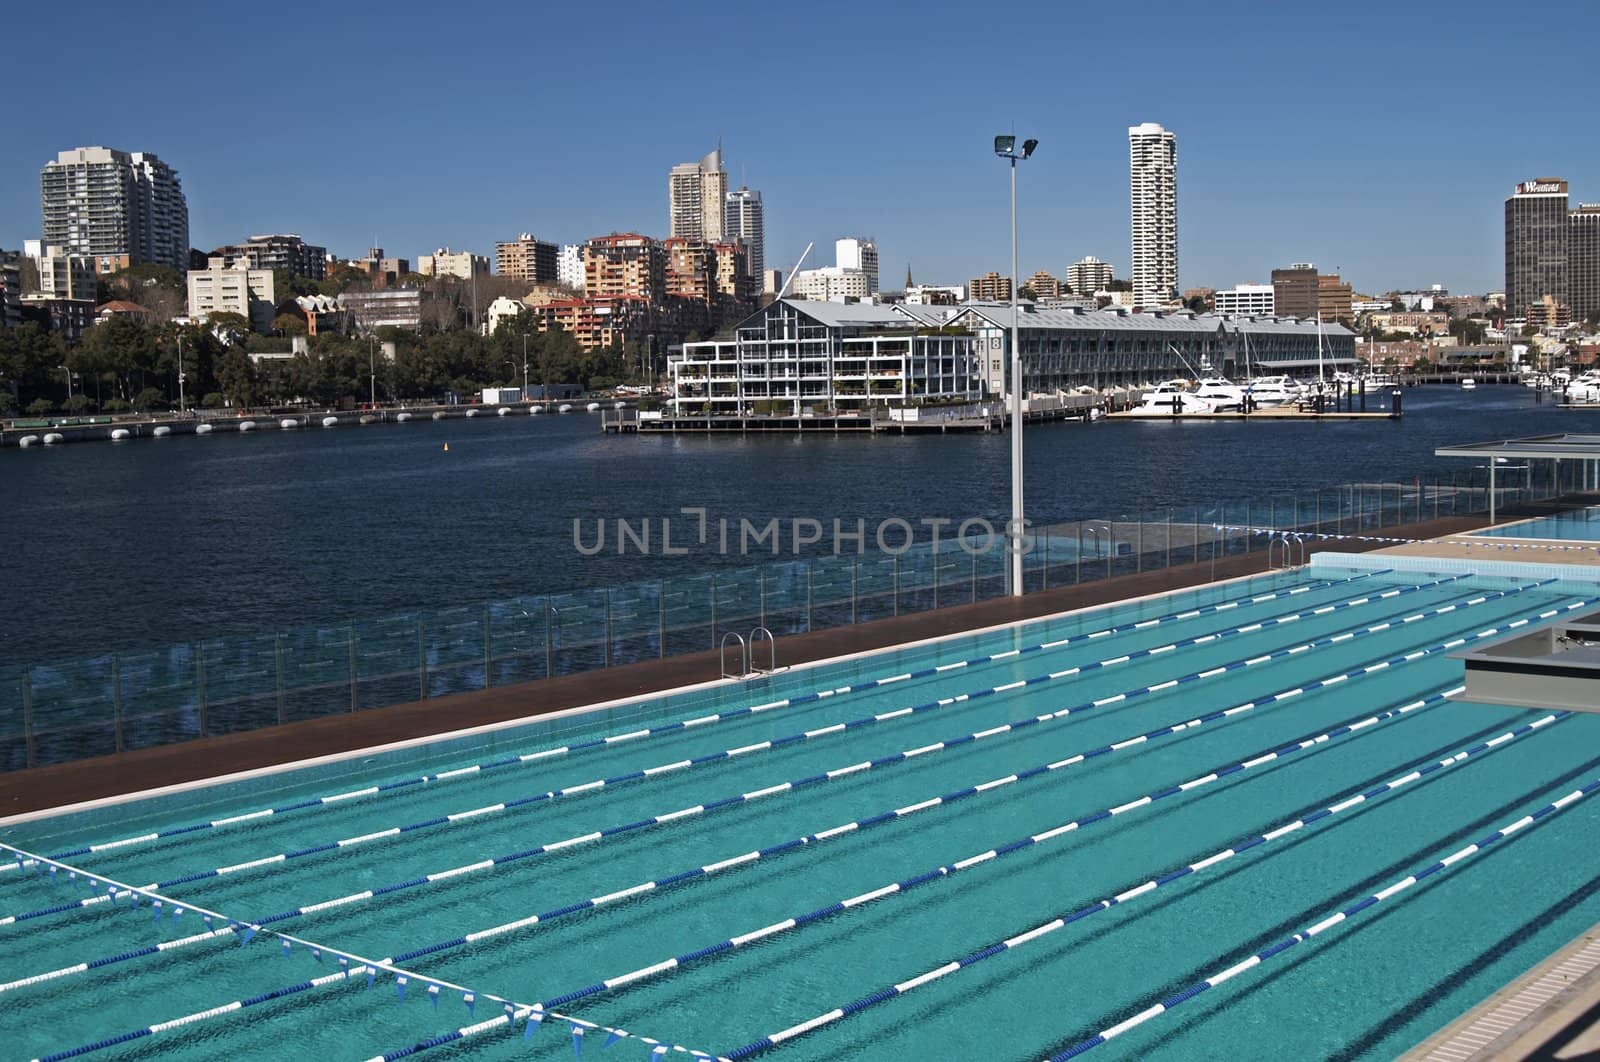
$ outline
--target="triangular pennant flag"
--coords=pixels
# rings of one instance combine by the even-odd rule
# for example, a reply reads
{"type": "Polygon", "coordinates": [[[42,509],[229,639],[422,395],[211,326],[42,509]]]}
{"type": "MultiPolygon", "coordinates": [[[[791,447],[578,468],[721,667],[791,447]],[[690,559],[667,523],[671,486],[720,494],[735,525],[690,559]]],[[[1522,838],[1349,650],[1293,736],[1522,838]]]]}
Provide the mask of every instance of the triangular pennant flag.
{"type": "Polygon", "coordinates": [[[291,942],[287,939],[281,939],[282,954],[286,957],[291,953],[292,949],[291,942]]]}
{"type": "Polygon", "coordinates": [[[152,913],[154,921],[159,921],[163,913],[162,906],[159,900],[152,902],[152,913]]]}
{"type": "Polygon", "coordinates": [[[396,977],[396,984],[398,997],[402,1002],[405,998],[406,992],[407,978],[402,975],[396,977]]]}
{"type": "Polygon", "coordinates": [[[135,909],[139,907],[141,896],[139,892],[133,890],[129,890],[130,902],[130,909],[135,909]]]}
{"type": "Polygon", "coordinates": [[[59,884],[59,880],[57,867],[52,864],[49,868],[49,875],[51,883],[54,886],[59,884]]]}
{"type": "Polygon", "coordinates": [[[322,953],[319,947],[310,947],[310,953],[314,960],[320,963],[322,960],[322,953]]]}
{"type": "Polygon", "coordinates": [[[241,948],[257,935],[257,929],[254,927],[245,927],[244,932],[239,940],[241,948]]]}
{"type": "Polygon", "coordinates": [[[528,1039],[532,1034],[535,1029],[544,1019],[544,1013],[542,1007],[536,1005],[529,1012],[527,1016],[527,1022],[524,1032],[524,1040],[528,1039]]]}
{"type": "Polygon", "coordinates": [[[575,1056],[581,1056],[584,1033],[584,1027],[575,1024],[571,1026],[573,1048],[575,1056]]]}
{"type": "Polygon", "coordinates": [[[213,930],[214,928],[211,916],[208,914],[202,916],[202,920],[208,931],[213,930]]]}
{"type": "Polygon", "coordinates": [[[658,1045],[652,1049],[652,1056],[658,1059],[663,1056],[668,1052],[668,1048],[664,1045],[658,1045]]]}
{"type": "Polygon", "coordinates": [[[437,1009],[440,991],[440,987],[435,984],[430,984],[427,990],[433,1007],[437,1009]]]}
{"type": "Polygon", "coordinates": [[[370,990],[373,986],[375,981],[376,971],[373,967],[367,965],[366,969],[367,987],[370,990]]]}
{"type": "Polygon", "coordinates": [[[620,1030],[608,1030],[608,1034],[602,1045],[602,1049],[610,1047],[611,1045],[624,1037],[626,1033],[620,1030]]]}
{"type": "Polygon", "coordinates": [[[474,993],[468,992],[463,994],[463,1001],[470,1013],[475,1017],[475,997],[474,993]]]}
{"type": "Polygon", "coordinates": [[[185,910],[180,906],[175,905],[172,910],[172,919],[176,923],[185,910]]]}
{"type": "Polygon", "coordinates": [[[345,978],[348,979],[350,973],[348,957],[340,956],[338,961],[345,978]]]}

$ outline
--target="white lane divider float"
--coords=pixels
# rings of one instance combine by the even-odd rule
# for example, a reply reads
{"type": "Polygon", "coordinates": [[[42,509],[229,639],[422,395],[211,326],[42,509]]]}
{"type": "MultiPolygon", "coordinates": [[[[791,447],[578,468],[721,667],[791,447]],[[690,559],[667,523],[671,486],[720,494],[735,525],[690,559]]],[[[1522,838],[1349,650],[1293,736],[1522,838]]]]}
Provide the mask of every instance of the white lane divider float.
{"type": "MultiPolygon", "coordinates": [[[[503,768],[528,764],[668,734],[773,710],[878,690],[889,685],[918,680],[1002,660],[1245,607],[1392,573],[1390,568],[1334,579],[1329,579],[1130,622],[1017,648],[722,712],[524,754],[518,754],[422,776],[404,778],[281,805],[51,853],[49,859],[65,860],[88,854],[98,854],[260,820],[437,783],[473,777],[503,768]]],[[[0,863],[0,875],[16,869],[16,863],[0,863]]]]}

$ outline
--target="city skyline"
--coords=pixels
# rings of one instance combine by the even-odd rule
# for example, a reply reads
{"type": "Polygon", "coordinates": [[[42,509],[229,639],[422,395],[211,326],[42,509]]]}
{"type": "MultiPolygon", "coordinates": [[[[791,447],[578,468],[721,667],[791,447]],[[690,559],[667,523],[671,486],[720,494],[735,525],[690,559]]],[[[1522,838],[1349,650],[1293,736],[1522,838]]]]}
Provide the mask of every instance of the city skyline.
{"type": "MultiPolygon", "coordinates": [[[[932,132],[922,150],[840,84],[805,82],[805,114],[784,105],[792,80],[678,118],[648,106],[617,110],[623,97],[660,99],[693,86],[693,65],[678,61],[714,27],[720,46],[775,49],[767,18],[692,8],[670,22],[644,14],[604,28],[587,26],[575,13],[504,11],[495,35],[423,35],[423,9],[400,5],[392,23],[372,27],[351,13],[319,12],[321,56],[343,47],[382,55],[384,69],[414,69],[443,55],[476,71],[487,94],[513,89],[495,61],[525,31],[574,45],[549,50],[552,84],[581,68],[582,44],[605,35],[607,47],[641,50],[624,77],[587,83],[584,106],[517,109],[517,136],[507,138],[494,107],[475,117],[457,99],[428,96],[361,105],[402,109],[413,133],[399,139],[382,122],[344,137],[268,143],[236,114],[267,99],[267,88],[247,86],[227,104],[204,97],[166,108],[191,80],[183,56],[223,42],[219,29],[199,25],[193,46],[139,25],[120,41],[152,55],[139,74],[145,101],[139,108],[84,108],[116,87],[108,74],[66,86],[61,108],[20,117],[0,180],[0,247],[38,237],[38,169],[60,151],[90,143],[153,152],[180,172],[190,204],[192,243],[203,251],[260,232],[295,232],[344,256],[377,244],[410,257],[445,244],[491,254],[494,243],[530,230],[563,245],[618,230],[667,236],[660,175],[722,139],[730,184],[760,188],[768,205],[765,265],[789,272],[803,247],[862,230],[878,236],[884,275],[951,283],[1008,263],[1005,176],[988,151],[992,134],[1012,128],[1042,143],[1019,180],[1022,277],[1094,254],[1128,276],[1127,127],[1148,120],[1178,131],[1183,140],[1179,287],[1264,281],[1273,266],[1313,260],[1368,292],[1438,283],[1457,291],[1501,286],[1504,188],[1532,173],[1565,173],[1576,201],[1600,200],[1600,151],[1591,138],[1548,131],[1581,128],[1588,95],[1577,70],[1551,63],[1538,86],[1549,122],[1523,124],[1492,78],[1454,82],[1443,100],[1427,64],[1416,63],[1415,34],[1455,67],[1498,68],[1534,31],[1515,20],[1489,35],[1479,19],[1387,12],[1357,53],[1333,45],[1307,53],[1307,36],[1322,23],[1272,11],[1247,20],[1190,17],[1173,7],[1158,33],[1084,53],[1083,77],[1119,86],[1107,103],[1070,107],[1051,58],[1060,28],[1080,37],[1115,26],[1112,17],[1041,12],[1017,46],[1017,114],[1000,116],[961,89],[971,74],[920,66],[908,99],[938,101],[921,125],[932,132]],[[1127,84],[1125,65],[1136,53],[1147,70],[1127,84]],[[1308,93],[1272,93],[1273,82],[1305,83],[1308,93]],[[1243,124],[1231,109],[1245,99],[1258,106],[1243,124]]],[[[881,13],[852,12],[852,33],[894,55],[936,44],[960,9],[934,7],[912,22],[881,13]]],[[[112,68],[112,42],[85,41],[87,70],[112,68]]],[[[287,54],[284,73],[326,76],[322,58],[287,54]]],[[[44,55],[18,57],[23,82],[47,77],[44,55]]],[[[67,15],[40,11],[41,33],[73,33],[67,15]]]]}

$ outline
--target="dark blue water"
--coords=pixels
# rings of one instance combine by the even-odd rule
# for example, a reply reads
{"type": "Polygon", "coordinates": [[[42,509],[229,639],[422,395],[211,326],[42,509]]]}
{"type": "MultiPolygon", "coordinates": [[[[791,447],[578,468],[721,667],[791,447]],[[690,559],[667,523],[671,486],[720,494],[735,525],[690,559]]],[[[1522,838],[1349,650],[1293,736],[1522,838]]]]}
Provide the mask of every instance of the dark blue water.
{"type": "MultiPolygon", "coordinates": [[[[593,416],[478,418],[353,429],[233,434],[0,451],[0,576],[8,593],[10,617],[0,632],[0,664],[13,664],[406,610],[650,579],[764,559],[708,556],[578,555],[571,538],[574,517],[592,531],[596,518],[676,518],[675,539],[692,526],[678,508],[703,505],[713,518],[856,519],[997,516],[1009,508],[1006,436],[812,437],[603,437],[593,416]]],[[[1506,385],[1467,394],[1445,387],[1409,391],[1403,420],[1353,423],[1105,423],[1040,425],[1027,430],[1029,516],[1034,520],[1110,517],[1172,505],[1209,504],[1350,481],[1396,480],[1465,468],[1431,456],[1438,445],[1573,429],[1582,415],[1536,404],[1532,390],[1506,385]]]]}

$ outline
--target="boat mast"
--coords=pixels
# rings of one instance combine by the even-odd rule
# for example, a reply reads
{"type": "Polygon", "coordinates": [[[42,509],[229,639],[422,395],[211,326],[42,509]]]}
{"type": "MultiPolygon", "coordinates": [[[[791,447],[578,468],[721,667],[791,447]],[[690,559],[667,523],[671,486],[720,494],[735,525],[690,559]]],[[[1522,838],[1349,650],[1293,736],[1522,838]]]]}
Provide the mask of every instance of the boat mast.
{"type": "Polygon", "coordinates": [[[1324,382],[1323,341],[1322,318],[1319,310],[1317,317],[1317,343],[1318,365],[1318,381],[1321,386],[1324,382]]]}

